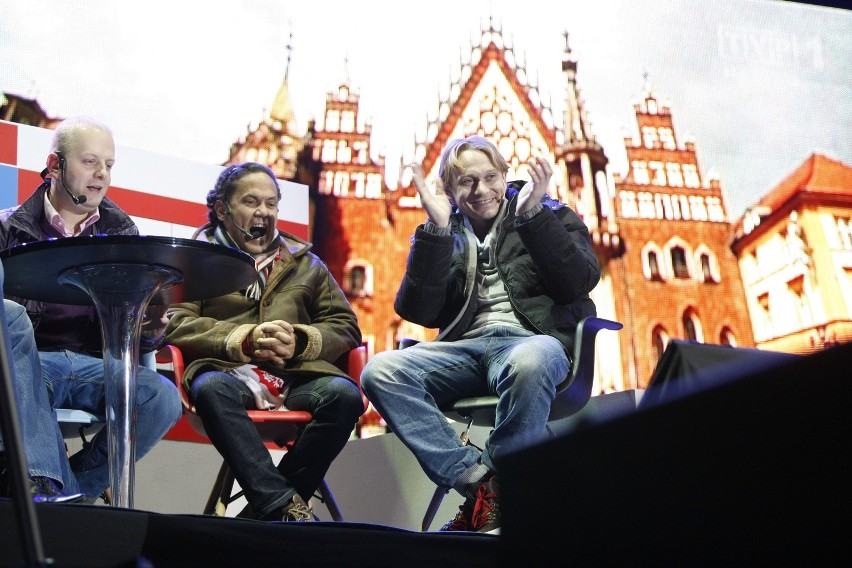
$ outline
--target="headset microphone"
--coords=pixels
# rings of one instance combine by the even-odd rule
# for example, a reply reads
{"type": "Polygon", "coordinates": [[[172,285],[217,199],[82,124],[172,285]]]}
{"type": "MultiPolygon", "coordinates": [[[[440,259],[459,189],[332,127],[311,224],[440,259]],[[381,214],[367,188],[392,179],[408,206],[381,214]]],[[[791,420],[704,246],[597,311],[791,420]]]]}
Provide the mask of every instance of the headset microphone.
{"type": "Polygon", "coordinates": [[[246,240],[250,241],[258,239],[262,237],[265,231],[258,227],[252,227],[249,232],[242,227],[235,221],[231,211],[230,207],[228,206],[227,214],[230,216],[235,227],[243,234],[249,238],[246,240]]]}
{"type": "Polygon", "coordinates": [[[87,197],[84,195],[74,195],[68,188],[65,182],[65,159],[62,153],[57,151],[56,154],[58,158],[59,163],[60,175],[60,180],[64,189],[69,196],[76,205],[84,204],[87,200],[87,197]]]}

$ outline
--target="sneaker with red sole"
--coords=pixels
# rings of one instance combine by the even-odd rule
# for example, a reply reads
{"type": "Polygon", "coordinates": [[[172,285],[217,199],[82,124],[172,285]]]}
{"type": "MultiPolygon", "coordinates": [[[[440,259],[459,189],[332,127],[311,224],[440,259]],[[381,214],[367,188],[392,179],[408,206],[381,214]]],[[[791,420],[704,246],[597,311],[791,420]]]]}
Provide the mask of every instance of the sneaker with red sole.
{"type": "Polygon", "coordinates": [[[498,486],[496,476],[492,476],[483,481],[473,483],[468,485],[467,493],[468,497],[459,508],[458,512],[455,517],[444,525],[439,531],[466,531],[493,534],[499,534],[500,522],[500,514],[498,502],[498,486]]]}

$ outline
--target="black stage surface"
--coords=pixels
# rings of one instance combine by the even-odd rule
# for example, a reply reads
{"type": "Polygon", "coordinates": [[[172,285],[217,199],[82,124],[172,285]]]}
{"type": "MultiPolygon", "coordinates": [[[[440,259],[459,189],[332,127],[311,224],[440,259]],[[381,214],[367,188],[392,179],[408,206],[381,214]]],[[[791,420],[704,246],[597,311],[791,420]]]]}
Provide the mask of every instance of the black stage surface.
{"type": "Polygon", "coordinates": [[[509,455],[499,465],[502,477],[501,508],[503,514],[500,565],[548,565],[556,557],[562,566],[852,566],[852,549],[849,544],[852,515],[852,461],[849,456],[852,410],[852,342],[804,357],[776,357],[733,348],[675,343],[661,384],[667,394],[658,397],[650,385],[636,412],[509,455]],[[514,481],[547,479],[545,491],[535,484],[514,481]],[[700,374],[694,361],[705,361],[713,370],[699,364],[700,374]]]}
{"type": "MultiPolygon", "coordinates": [[[[40,505],[36,506],[46,557],[54,559],[52,566],[82,568],[111,567],[252,567],[275,566],[396,567],[441,566],[492,567],[497,565],[498,536],[472,534],[423,533],[365,524],[325,522],[315,523],[267,523],[249,520],[198,515],[168,515],[103,506],[81,505],[40,505]]],[[[0,567],[25,567],[17,532],[12,501],[0,498],[0,567]]]]}

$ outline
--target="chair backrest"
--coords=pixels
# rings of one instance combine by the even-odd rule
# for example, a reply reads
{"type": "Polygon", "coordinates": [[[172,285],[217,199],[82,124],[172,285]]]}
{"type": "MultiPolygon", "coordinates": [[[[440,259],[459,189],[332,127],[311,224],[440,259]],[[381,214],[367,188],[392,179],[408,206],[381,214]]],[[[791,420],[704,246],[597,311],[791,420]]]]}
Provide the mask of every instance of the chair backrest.
{"type": "Polygon", "coordinates": [[[156,354],[156,363],[158,366],[158,371],[162,372],[164,370],[159,366],[170,366],[170,374],[178,389],[183,408],[185,412],[195,412],[185,391],[183,384],[183,376],[185,365],[181,351],[177,347],[167,344],[162,347],[156,354]]]}
{"type": "MultiPolygon", "coordinates": [[[[568,417],[580,411],[588,402],[591,397],[594,379],[595,343],[597,333],[602,330],[618,330],[623,327],[622,323],[597,317],[591,316],[583,319],[577,324],[571,373],[557,388],[556,397],[551,407],[550,420],[568,417]]],[[[451,419],[462,422],[472,421],[473,425],[493,427],[496,417],[497,396],[482,396],[457,400],[451,407],[441,410],[451,419]]]]}
{"type": "Polygon", "coordinates": [[[578,412],[584,408],[591,397],[594,379],[596,344],[596,337],[598,332],[605,329],[615,331],[619,330],[624,326],[619,322],[597,317],[586,317],[578,323],[576,331],[571,374],[566,380],[557,387],[557,395],[551,407],[550,419],[564,418],[578,412]]]}
{"type": "Polygon", "coordinates": [[[335,365],[352,377],[358,386],[361,393],[365,411],[368,409],[369,402],[361,387],[361,376],[368,360],[368,351],[366,345],[361,345],[353,349],[339,358],[335,365]]]}

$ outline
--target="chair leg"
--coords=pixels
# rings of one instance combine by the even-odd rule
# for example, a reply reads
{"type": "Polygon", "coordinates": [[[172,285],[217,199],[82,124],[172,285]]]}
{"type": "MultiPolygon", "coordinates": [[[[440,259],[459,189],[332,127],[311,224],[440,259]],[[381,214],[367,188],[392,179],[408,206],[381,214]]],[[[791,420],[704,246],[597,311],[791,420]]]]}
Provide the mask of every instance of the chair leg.
{"type": "MultiPolygon", "coordinates": [[[[235,479],[233,471],[225,461],[223,461],[203,512],[208,515],[225,516],[228,505],[236,499],[243,495],[243,490],[232,496],[235,479]]],[[[331,517],[335,521],[343,521],[343,517],[335,499],[325,479],[323,479],[318,488],[319,498],[327,507],[331,517]]]]}
{"type": "Polygon", "coordinates": [[[451,488],[441,486],[437,486],[435,490],[428,506],[421,525],[421,530],[425,532],[428,530],[435,517],[445,495],[447,495],[451,488]]]}
{"type": "Polygon", "coordinates": [[[203,513],[209,515],[224,516],[231,499],[231,494],[234,482],[234,475],[232,470],[229,466],[226,461],[223,461],[204,509],[203,513]]]}
{"type": "Polygon", "coordinates": [[[344,520],[336,501],[325,479],[322,479],[318,488],[320,499],[326,506],[332,519],[337,522],[341,522],[344,520]]]}

